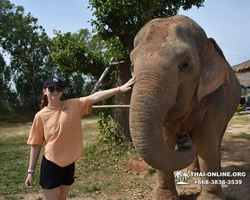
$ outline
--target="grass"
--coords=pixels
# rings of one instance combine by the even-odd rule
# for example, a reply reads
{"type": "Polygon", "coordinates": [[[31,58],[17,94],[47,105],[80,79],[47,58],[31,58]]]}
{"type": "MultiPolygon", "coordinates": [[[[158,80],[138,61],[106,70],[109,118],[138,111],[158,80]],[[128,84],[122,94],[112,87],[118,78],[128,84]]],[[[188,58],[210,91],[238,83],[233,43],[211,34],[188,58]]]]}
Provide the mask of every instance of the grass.
{"type": "Polygon", "coordinates": [[[249,124],[250,120],[250,114],[248,114],[248,119],[244,113],[240,114],[238,114],[236,113],[232,119],[230,121],[228,125],[228,127],[229,127],[236,124],[247,125],[249,124]]]}
{"type": "Polygon", "coordinates": [[[250,135],[245,133],[241,133],[238,135],[233,136],[233,138],[237,138],[242,139],[250,140],[250,135]]]}
{"type": "Polygon", "coordinates": [[[76,166],[76,183],[85,185],[83,189],[84,192],[92,192],[101,191],[105,190],[105,193],[111,194],[121,189],[123,186],[120,181],[123,177],[124,170],[121,166],[121,163],[125,161],[130,155],[136,153],[132,146],[126,145],[119,145],[121,146],[98,144],[97,143],[89,146],[85,147],[83,152],[84,156],[76,166]]]}
{"type": "MultiPolygon", "coordinates": [[[[141,176],[135,173],[128,174],[128,173],[123,166],[124,162],[131,157],[138,154],[132,145],[118,145],[98,144],[96,138],[99,132],[96,122],[98,117],[89,117],[82,119],[83,125],[83,134],[84,142],[83,157],[76,162],[76,166],[75,181],[69,194],[69,198],[86,196],[90,196],[97,200],[100,195],[112,196],[119,192],[123,194],[118,197],[113,199],[132,199],[128,194],[133,193],[133,198],[142,199],[146,196],[145,191],[151,192],[155,184],[155,169],[151,168],[146,169],[147,175],[141,176]]],[[[32,190],[27,190],[24,183],[26,178],[29,161],[30,146],[26,144],[31,124],[31,122],[27,123],[22,123],[2,124],[0,127],[0,161],[1,165],[0,172],[0,199],[8,199],[10,200],[25,199],[28,193],[33,195],[42,193],[42,190],[39,184],[39,175],[41,160],[41,154],[36,169],[34,180],[36,187],[32,190]]],[[[249,119],[246,119],[246,115],[238,115],[236,114],[230,122],[229,126],[236,124],[249,124],[249,119]]],[[[180,199],[183,200],[191,199],[198,194],[192,194],[188,195],[181,195],[180,199]]],[[[245,136],[248,134],[242,133],[240,137],[249,140],[249,136],[245,136]]],[[[233,199],[233,197],[226,197],[227,200],[233,199]]]]}
{"type": "MultiPolygon", "coordinates": [[[[27,140],[27,135],[30,128],[25,124],[17,124],[13,125],[9,125],[1,126],[0,131],[0,161],[1,165],[0,176],[0,197],[3,196],[7,197],[11,199],[11,197],[21,193],[26,193],[27,191],[25,187],[24,182],[26,178],[29,160],[29,151],[30,147],[26,144],[27,140]]],[[[36,174],[36,180],[38,175],[36,174]]]]}
{"type": "MultiPolygon", "coordinates": [[[[83,127],[83,137],[85,146],[83,150],[83,158],[82,158],[76,162],[76,168],[75,181],[69,194],[69,197],[78,197],[84,194],[88,194],[92,196],[97,196],[100,192],[104,192],[107,194],[111,194],[116,192],[125,188],[128,189],[133,186],[128,186],[121,181],[126,173],[122,166],[123,162],[132,155],[136,154],[136,152],[132,145],[118,145],[98,144],[96,138],[99,132],[96,122],[98,118],[96,117],[82,119],[83,127]]],[[[29,193],[33,194],[42,193],[42,190],[39,184],[40,164],[41,164],[42,152],[37,165],[34,180],[34,184],[37,186],[32,190],[27,190],[24,183],[27,176],[27,172],[29,161],[30,146],[26,144],[31,125],[31,123],[15,123],[13,124],[5,124],[0,127],[0,161],[1,165],[0,176],[0,199],[13,199],[13,200],[25,198],[25,195],[29,193]]]]}

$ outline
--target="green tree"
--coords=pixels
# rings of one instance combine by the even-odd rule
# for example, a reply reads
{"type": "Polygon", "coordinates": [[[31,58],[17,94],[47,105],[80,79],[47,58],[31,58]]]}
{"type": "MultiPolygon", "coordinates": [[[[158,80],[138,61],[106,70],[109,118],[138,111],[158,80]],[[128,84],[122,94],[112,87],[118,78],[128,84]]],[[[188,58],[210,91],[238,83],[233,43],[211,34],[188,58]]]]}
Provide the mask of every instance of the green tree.
{"type": "MultiPolygon", "coordinates": [[[[118,39],[121,46],[116,48],[123,51],[117,51],[115,55],[119,61],[129,61],[116,66],[116,84],[119,85],[124,84],[130,77],[130,63],[129,54],[133,47],[133,41],[136,34],[146,23],[152,19],[162,17],[169,17],[177,14],[180,8],[187,10],[194,6],[199,7],[203,6],[204,0],[133,0],[121,0],[117,1],[101,0],[89,0],[90,7],[93,11],[93,15],[97,18],[91,20],[92,26],[94,26],[98,34],[104,40],[118,39]]],[[[129,112],[127,109],[116,109],[113,114],[114,120],[117,124],[117,133],[121,136],[125,136],[129,142],[131,139],[128,122],[129,112]]],[[[120,94],[116,96],[116,104],[130,104],[130,93],[126,94],[120,94]]]]}
{"type": "MultiPolygon", "coordinates": [[[[52,53],[52,57],[55,62],[58,66],[59,70],[65,74],[75,73],[82,74],[82,73],[86,75],[90,78],[92,77],[96,80],[98,80],[102,74],[108,62],[113,54],[110,50],[111,49],[110,44],[106,41],[101,40],[99,36],[91,34],[88,29],[82,29],[75,33],[68,32],[63,34],[59,31],[54,31],[55,36],[52,40],[55,49],[52,53]]],[[[112,72],[111,72],[106,76],[104,80],[104,84],[110,82],[110,76],[112,72]]]]}
{"type": "Polygon", "coordinates": [[[76,98],[79,97],[88,96],[93,88],[93,79],[87,77],[81,74],[75,73],[66,74],[61,72],[58,74],[62,79],[65,86],[66,86],[62,97],[64,99],[76,98]]]}
{"type": "MultiPolygon", "coordinates": [[[[111,51],[112,47],[109,41],[105,41],[101,40],[99,36],[91,34],[88,29],[82,29],[75,33],[65,33],[63,34],[59,31],[54,31],[55,36],[52,40],[55,49],[52,53],[52,57],[59,69],[62,73],[62,77],[71,76],[70,74],[77,74],[78,78],[81,76],[78,74],[84,74],[88,81],[86,83],[82,82],[82,87],[78,84],[82,88],[84,89],[84,93],[75,93],[77,94],[81,94],[85,96],[90,95],[96,81],[99,79],[112,55],[115,54],[111,51]]],[[[111,69],[105,77],[102,83],[102,89],[106,89],[112,86],[113,80],[112,71],[111,69]]],[[[111,98],[107,101],[111,104],[111,98]]],[[[78,80],[75,77],[74,80],[78,80]]],[[[76,88],[79,90],[81,88],[76,88]]],[[[64,91],[67,92],[68,90],[64,91]]]]}
{"type": "Polygon", "coordinates": [[[9,71],[11,72],[12,87],[15,88],[17,94],[16,99],[18,99],[20,103],[22,111],[37,110],[38,108],[38,103],[40,99],[41,86],[47,77],[55,72],[55,65],[51,58],[50,53],[53,47],[50,39],[43,28],[37,24],[37,18],[35,18],[29,13],[25,15],[23,7],[12,4],[7,0],[0,0],[1,11],[0,14],[0,44],[3,51],[8,53],[10,57],[9,71]]]}
{"type": "Polygon", "coordinates": [[[10,99],[14,97],[15,93],[12,91],[11,90],[9,83],[11,78],[10,73],[10,71],[8,67],[7,66],[2,54],[0,54],[0,89],[1,93],[0,98],[0,113],[3,114],[7,113],[10,108],[14,106],[14,101],[11,105],[9,102],[10,99]]]}
{"type": "MultiPolygon", "coordinates": [[[[133,47],[133,41],[136,34],[142,26],[152,19],[159,17],[169,17],[177,14],[179,9],[182,8],[185,10],[190,9],[193,5],[199,7],[203,5],[204,0],[176,0],[172,1],[160,0],[122,0],[118,1],[98,0],[89,0],[90,7],[94,10],[93,15],[97,18],[90,21],[95,28],[97,34],[93,36],[85,29],[75,33],[70,33],[62,34],[59,32],[55,32],[56,36],[53,40],[56,50],[53,54],[53,60],[58,64],[60,69],[65,73],[73,72],[82,73],[93,76],[97,80],[101,75],[108,62],[113,56],[118,63],[115,68],[115,70],[111,70],[104,81],[104,83],[113,83],[113,86],[121,85],[127,82],[131,76],[129,54],[133,47]],[[116,75],[112,78],[113,73],[116,75]]],[[[116,130],[119,136],[123,136],[127,141],[131,141],[128,122],[129,113],[129,109],[114,109],[112,115],[113,118],[117,126],[116,130]]],[[[129,104],[131,93],[129,93],[116,95],[115,104],[129,104]]]]}

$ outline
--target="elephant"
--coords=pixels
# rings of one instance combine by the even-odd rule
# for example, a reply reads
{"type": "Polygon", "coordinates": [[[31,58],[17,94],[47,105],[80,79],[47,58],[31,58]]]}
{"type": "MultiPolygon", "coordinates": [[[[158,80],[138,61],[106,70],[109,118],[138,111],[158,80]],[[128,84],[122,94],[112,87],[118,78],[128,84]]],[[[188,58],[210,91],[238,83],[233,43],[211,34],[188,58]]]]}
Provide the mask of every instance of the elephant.
{"type": "MultiPolygon", "coordinates": [[[[239,104],[241,93],[241,86],[219,46],[213,38],[208,38],[204,30],[195,22],[187,16],[177,15],[169,18],[157,18],[150,21],[139,30],[134,40],[134,47],[130,54],[131,60],[136,78],[131,97],[129,123],[132,140],[139,154],[145,162],[157,170],[157,182],[154,191],[154,198],[160,200],[179,199],[175,184],[173,172],[190,166],[197,157],[196,165],[201,172],[221,172],[221,144],[224,133],[239,104]]],[[[225,199],[220,185],[201,185],[201,191],[197,199],[201,200],[216,199],[225,199]]],[[[207,181],[217,177],[202,177],[207,181]]]]}

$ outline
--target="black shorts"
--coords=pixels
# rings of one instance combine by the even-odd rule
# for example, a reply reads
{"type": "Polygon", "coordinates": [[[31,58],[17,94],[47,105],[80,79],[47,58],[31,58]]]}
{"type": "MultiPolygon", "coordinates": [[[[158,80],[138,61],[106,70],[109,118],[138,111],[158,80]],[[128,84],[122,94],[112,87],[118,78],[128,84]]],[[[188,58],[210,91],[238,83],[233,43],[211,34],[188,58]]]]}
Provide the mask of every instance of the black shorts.
{"type": "Polygon", "coordinates": [[[52,162],[48,160],[43,156],[41,167],[40,180],[40,184],[43,189],[52,189],[58,187],[62,185],[72,185],[74,181],[75,163],[73,163],[65,167],[61,167],[52,162]]]}

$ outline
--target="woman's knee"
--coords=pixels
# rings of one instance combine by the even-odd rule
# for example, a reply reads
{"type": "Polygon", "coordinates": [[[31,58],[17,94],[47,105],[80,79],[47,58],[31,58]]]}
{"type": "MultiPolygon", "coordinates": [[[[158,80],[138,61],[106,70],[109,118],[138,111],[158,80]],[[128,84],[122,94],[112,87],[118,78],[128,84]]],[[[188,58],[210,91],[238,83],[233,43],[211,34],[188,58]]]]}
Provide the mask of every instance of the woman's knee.
{"type": "Polygon", "coordinates": [[[60,191],[60,187],[56,187],[58,188],[50,189],[44,189],[43,192],[44,190],[44,195],[46,200],[55,200],[59,198],[60,191]]]}
{"type": "Polygon", "coordinates": [[[66,200],[71,187],[72,186],[65,185],[61,185],[60,188],[59,200],[66,200]]]}

